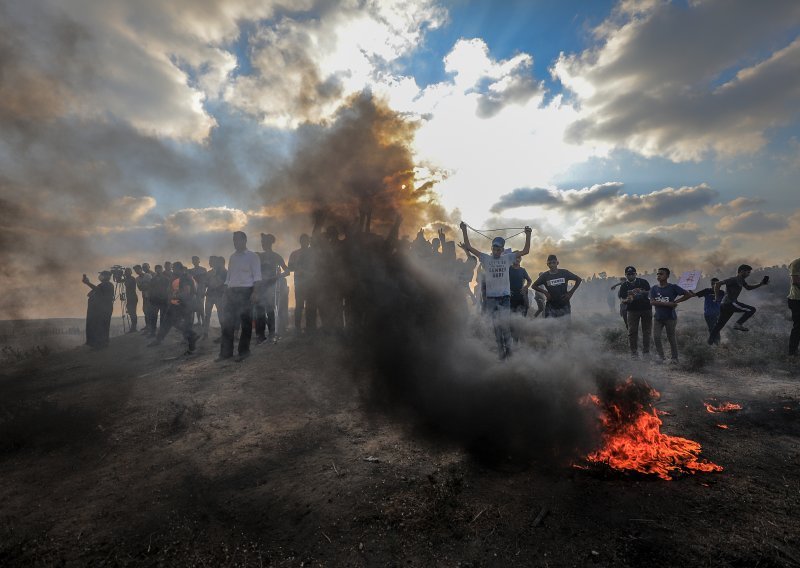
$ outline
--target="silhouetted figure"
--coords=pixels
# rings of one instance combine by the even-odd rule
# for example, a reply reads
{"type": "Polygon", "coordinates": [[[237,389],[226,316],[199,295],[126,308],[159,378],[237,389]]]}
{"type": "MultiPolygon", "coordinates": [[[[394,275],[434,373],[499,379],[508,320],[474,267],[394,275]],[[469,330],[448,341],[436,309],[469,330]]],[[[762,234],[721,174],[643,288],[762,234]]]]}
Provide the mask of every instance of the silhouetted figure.
{"type": "Polygon", "coordinates": [[[197,295],[193,307],[192,322],[196,314],[198,322],[202,327],[204,323],[205,316],[204,303],[207,269],[200,265],[200,258],[197,256],[192,256],[192,268],[188,269],[188,272],[194,280],[197,286],[197,295]]]}
{"type": "Polygon", "coordinates": [[[143,309],[145,321],[145,325],[142,332],[147,334],[154,332],[155,326],[153,322],[153,307],[150,298],[150,287],[152,279],[152,274],[146,273],[141,265],[136,265],[132,267],[137,276],[135,279],[137,288],[140,292],[142,296],[143,309]]]}
{"type": "Polygon", "coordinates": [[[704,318],[706,322],[709,333],[712,332],[718,321],[721,308],[721,302],[725,294],[721,290],[718,298],[714,290],[714,286],[720,280],[717,278],[712,278],[710,282],[711,286],[695,293],[696,297],[704,298],[704,318]]]}
{"type": "Polygon", "coordinates": [[[261,233],[262,252],[258,253],[260,262],[262,282],[257,297],[255,307],[257,344],[267,340],[274,341],[276,327],[275,312],[278,301],[277,293],[278,289],[277,282],[279,277],[285,277],[290,272],[281,255],[271,249],[276,241],[274,235],[261,233]],[[269,336],[265,337],[268,329],[269,336]]]}
{"type": "Polygon", "coordinates": [[[253,306],[257,299],[257,293],[262,281],[261,266],[260,259],[256,253],[247,249],[247,237],[244,232],[238,231],[232,234],[235,251],[230,257],[228,264],[222,326],[222,337],[220,345],[220,352],[217,362],[233,357],[233,349],[234,333],[237,325],[242,326],[238,345],[238,360],[242,360],[250,355],[250,343],[252,335],[252,318],[253,306]]]}
{"type": "Polygon", "coordinates": [[[196,283],[180,261],[173,264],[173,279],[170,285],[170,296],[166,315],[155,339],[149,346],[155,346],[161,343],[173,326],[179,329],[188,343],[188,348],[184,354],[189,355],[194,351],[198,335],[192,330],[193,318],[193,308],[196,301],[196,283]]]}
{"type": "Polygon", "coordinates": [[[300,248],[292,252],[289,257],[288,268],[294,275],[295,303],[294,324],[295,330],[298,334],[302,328],[303,315],[306,314],[306,331],[316,330],[316,305],[314,295],[312,291],[314,275],[314,263],[313,252],[310,246],[310,236],[304,233],[299,238],[300,248]]]}
{"type": "Polygon", "coordinates": [[[153,316],[150,337],[155,337],[157,333],[157,328],[165,324],[166,315],[168,304],[171,281],[161,265],[156,265],[154,274],[150,283],[150,298],[152,305],[153,316]]]}
{"type": "Polygon", "coordinates": [[[794,356],[798,356],[798,345],[800,342],[800,257],[791,262],[788,266],[790,282],[789,281],[790,288],[787,302],[791,312],[793,325],[790,336],[789,343],[789,355],[794,356]]]}
{"type": "Polygon", "coordinates": [[[113,311],[114,295],[114,287],[110,282],[112,274],[110,271],[103,271],[99,273],[99,284],[95,285],[90,282],[85,273],[81,281],[92,289],[88,294],[88,300],[86,322],[86,344],[95,349],[105,348],[109,345],[110,324],[113,311]]]}
{"type": "Polygon", "coordinates": [[[510,297],[510,306],[512,313],[520,313],[523,317],[527,317],[528,307],[528,290],[532,282],[532,280],[525,269],[520,266],[520,257],[517,257],[509,270],[509,276],[511,296],[510,297]]]}
{"type": "Polygon", "coordinates": [[[225,257],[211,256],[209,262],[211,269],[206,275],[206,287],[204,311],[203,339],[207,338],[210,325],[210,320],[212,311],[215,307],[221,327],[224,316],[223,315],[223,301],[225,289],[225,282],[227,278],[227,271],[225,267],[225,257]]]}
{"type": "Polygon", "coordinates": [[[123,282],[125,291],[125,300],[126,312],[130,319],[130,327],[127,333],[133,333],[137,331],[138,320],[137,313],[138,304],[137,285],[135,277],[133,275],[131,268],[125,268],[124,273],[124,278],[123,282]]]}

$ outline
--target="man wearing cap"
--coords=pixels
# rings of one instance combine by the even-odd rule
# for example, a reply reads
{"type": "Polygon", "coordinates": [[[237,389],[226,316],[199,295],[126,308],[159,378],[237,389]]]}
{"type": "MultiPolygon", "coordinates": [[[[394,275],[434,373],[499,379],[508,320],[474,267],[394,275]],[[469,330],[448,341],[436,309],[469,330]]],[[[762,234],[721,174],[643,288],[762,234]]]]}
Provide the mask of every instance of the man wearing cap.
{"type": "Polygon", "coordinates": [[[570,300],[582,282],[581,278],[568,270],[558,268],[559,263],[556,255],[552,254],[547,257],[548,271],[544,272],[533,284],[532,288],[544,295],[547,301],[544,314],[545,318],[569,316],[571,312],[570,300]],[[568,289],[568,281],[574,281],[572,288],[568,289]]]}
{"type": "Polygon", "coordinates": [[[628,265],[625,269],[625,281],[619,286],[618,297],[626,307],[629,345],[632,359],[638,359],[638,329],[642,328],[642,356],[648,358],[650,349],[652,328],[652,308],[649,297],[650,285],[648,281],[637,277],[636,268],[628,265]]]}
{"type": "Polygon", "coordinates": [[[110,324],[113,311],[114,293],[114,287],[110,282],[112,274],[110,271],[103,271],[98,274],[100,282],[96,285],[91,283],[85,273],[81,281],[91,289],[88,295],[88,300],[86,322],[86,344],[94,349],[102,349],[109,345],[110,324]]]}
{"type": "Polygon", "coordinates": [[[496,237],[492,242],[492,251],[491,255],[482,252],[471,246],[467,232],[467,224],[463,222],[459,225],[462,231],[463,241],[460,245],[463,249],[479,258],[485,275],[486,295],[486,309],[492,316],[494,323],[494,329],[500,357],[501,359],[509,356],[511,338],[509,326],[511,286],[510,287],[509,270],[516,260],[529,253],[532,228],[525,226],[526,241],[522,251],[504,253],[505,240],[501,237],[496,237]]]}

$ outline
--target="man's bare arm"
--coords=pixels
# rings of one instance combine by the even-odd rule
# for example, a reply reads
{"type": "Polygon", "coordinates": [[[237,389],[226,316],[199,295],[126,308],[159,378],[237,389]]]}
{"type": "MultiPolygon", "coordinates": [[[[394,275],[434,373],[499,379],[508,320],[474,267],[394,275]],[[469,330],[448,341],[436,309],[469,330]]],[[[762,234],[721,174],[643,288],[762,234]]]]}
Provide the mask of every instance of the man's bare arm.
{"type": "Polygon", "coordinates": [[[473,247],[471,246],[467,232],[467,227],[466,223],[462,221],[460,224],[460,227],[462,231],[463,242],[459,246],[469,253],[471,253],[480,259],[481,252],[473,247]]]}

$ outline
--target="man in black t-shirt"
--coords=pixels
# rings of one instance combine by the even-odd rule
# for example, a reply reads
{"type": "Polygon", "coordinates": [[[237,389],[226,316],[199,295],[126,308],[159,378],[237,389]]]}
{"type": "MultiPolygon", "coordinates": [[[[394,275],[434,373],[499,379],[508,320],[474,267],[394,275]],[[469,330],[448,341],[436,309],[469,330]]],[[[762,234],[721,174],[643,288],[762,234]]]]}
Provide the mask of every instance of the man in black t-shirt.
{"type": "Polygon", "coordinates": [[[509,269],[510,294],[510,308],[513,313],[520,313],[525,317],[527,316],[528,306],[527,296],[529,287],[532,283],[532,280],[525,269],[520,266],[520,259],[518,256],[509,269]]]}
{"type": "Polygon", "coordinates": [[[714,283],[714,294],[719,299],[721,286],[726,286],[726,293],[720,304],[720,314],[716,325],[710,333],[708,340],[708,345],[718,344],[720,340],[720,333],[733,314],[738,312],[743,314],[733,326],[733,330],[744,331],[750,331],[743,324],[757,312],[755,307],[742,303],[738,299],[742,289],[753,290],[769,283],[769,277],[765,275],[759,284],[751,285],[746,282],[746,278],[750,276],[752,269],[750,265],[743,264],[738,267],[736,276],[714,283]]]}
{"type": "Polygon", "coordinates": [[[626,309],[629,345],[632,359],[638,359],[638,332],[640,325],[642,330],[642,357],[648,357],[650,349],[652,326],[652,308],[649,296],[650,284],[646,280],[637,277],[636,267],[628,266],[625,270],[625,280],[619,287],[618,296],[626,309]]]}
{"type": "Polygon", "coordinates": [[[570,299],[583,280],[569,270],[557,268],[559,263],[556,255],[552,254],[547,257],[547,265],[549,270],[545,272],[533,283],[532,288],[544,295],[547,301],[545,308],[545,318],[569,316],[571,312],[570,299]],[[568,281],[574,281],[573,287],[568,290],[568,281]]]}

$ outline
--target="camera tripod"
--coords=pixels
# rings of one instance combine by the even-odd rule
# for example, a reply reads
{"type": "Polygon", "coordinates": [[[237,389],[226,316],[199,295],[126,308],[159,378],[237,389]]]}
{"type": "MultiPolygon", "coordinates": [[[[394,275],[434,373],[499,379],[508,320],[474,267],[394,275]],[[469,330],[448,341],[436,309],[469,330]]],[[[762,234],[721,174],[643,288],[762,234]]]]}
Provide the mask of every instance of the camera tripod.
{"type": "Polygon", "coordinates": [[[123,333],[126,333],[130,327],[130,318],[127,312],[125,288],[124,281],[115,281],[114,286],[114,301],[119,297],[121,318],[122,318],[123,333]]]}

